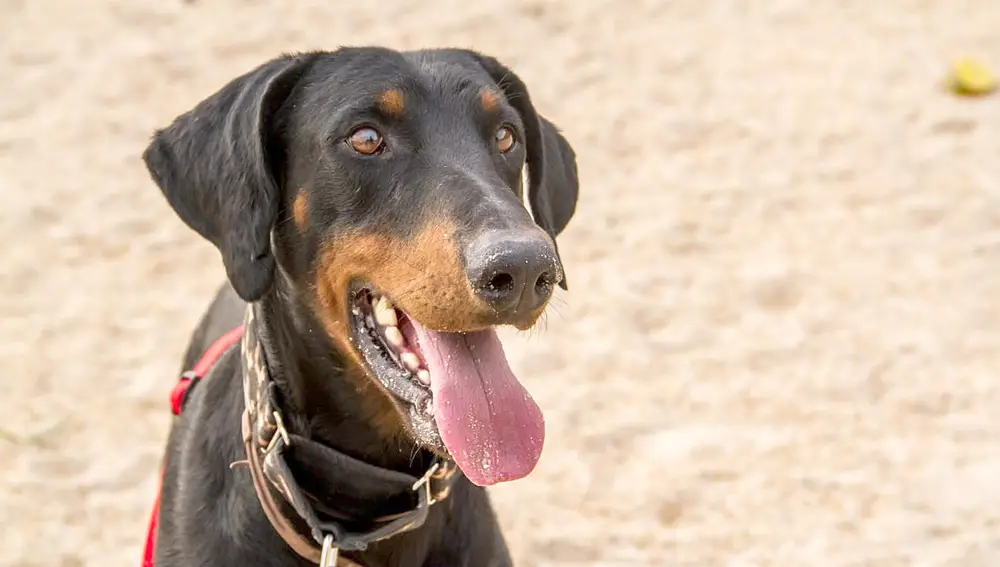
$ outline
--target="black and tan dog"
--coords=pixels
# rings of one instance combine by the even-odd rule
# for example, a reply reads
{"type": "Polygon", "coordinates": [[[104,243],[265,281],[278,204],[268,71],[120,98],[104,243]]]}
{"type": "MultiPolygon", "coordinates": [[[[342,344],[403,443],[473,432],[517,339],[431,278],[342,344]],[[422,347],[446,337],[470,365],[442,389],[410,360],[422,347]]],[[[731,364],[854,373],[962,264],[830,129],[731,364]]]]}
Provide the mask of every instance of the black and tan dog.
{"type": "Polygon", "coordinates": [[[220,336],[242,324],[242,345],[225,350],[200,384],[188,392],[186,408],[173,426],[166,455],[155,547],[156,567],[325,565],[490,567],[511,563],[484,486],[529,475],[543,450],[544,424],[541,411],[511,372],[494,329],[505,324],[528,330],[543,314],[556,286],[566,284],[554,239],[574,213],[579,185],[573,150],[553,124],[537,114],[523,81],[494,58],[457,48],[408,52],[363,47],[281,56],[236,79],[156,134],[143,156],[152,177],[182,220],[220,250],[228,278],[192,339],[185,362],[187,370],[220,336]]]}

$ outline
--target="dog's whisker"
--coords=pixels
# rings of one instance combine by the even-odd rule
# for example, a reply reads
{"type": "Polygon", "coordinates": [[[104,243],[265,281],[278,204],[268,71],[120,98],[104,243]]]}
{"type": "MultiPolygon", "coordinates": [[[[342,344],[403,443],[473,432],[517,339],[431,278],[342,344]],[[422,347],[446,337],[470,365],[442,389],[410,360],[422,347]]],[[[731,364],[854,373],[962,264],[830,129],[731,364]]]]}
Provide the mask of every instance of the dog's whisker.
{"type": "Polygon", "coordinates": [[[419,456],[420,450],[417,446],[413,445],[411,448],[409,459],[409,466],[413,466],[416,461],[417,457],[419,456]]]}
{"type": "Polygon", "coordinates": [[[564,302],[560,302],[551,304],[545,313],[547,315],[551,313],[559,317],[561,320],[566,321],[566,316],[562,309],[569,309],[568,304],[564,302]]]}

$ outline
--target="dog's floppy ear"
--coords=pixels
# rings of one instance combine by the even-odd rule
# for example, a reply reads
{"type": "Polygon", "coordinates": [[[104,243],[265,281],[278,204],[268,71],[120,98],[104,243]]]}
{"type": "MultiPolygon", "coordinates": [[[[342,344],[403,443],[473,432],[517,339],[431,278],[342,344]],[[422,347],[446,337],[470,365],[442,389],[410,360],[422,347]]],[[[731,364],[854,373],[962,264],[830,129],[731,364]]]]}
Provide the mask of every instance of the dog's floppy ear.
{"type": "Polygon", "coordinates": [[[221,253],[228,278],[236,291],[244,301],[256,301],[268,291],[273,279],[275,261],[270,244],[270,234],[280,207],[280,178],[284,149],[275,122],[279,111],[313,59],[311,55],[287,55],[271,61],[233,80],[188,112],[176,118],[170,126],[156,132],[142,156],[150,174],[181,219],[191,228],[215,245],[221,253]]]}
{"type": "MultiPolygon", "coordinates": [[[[527,161],[529,177],[528,197],[536,222],[554,239],[565,228],[575,211],[578,198],[579,184],[575,154],[571,146],[555,125],[537,113],[532,103],[526,86],[518,76],[495,58],[477,53],[472,53],[475,58],[502,90],[510,103],[520,114],[526,130],[527,161]]],[[[567,289],[565,276],[560,285],[567,289]]]]}

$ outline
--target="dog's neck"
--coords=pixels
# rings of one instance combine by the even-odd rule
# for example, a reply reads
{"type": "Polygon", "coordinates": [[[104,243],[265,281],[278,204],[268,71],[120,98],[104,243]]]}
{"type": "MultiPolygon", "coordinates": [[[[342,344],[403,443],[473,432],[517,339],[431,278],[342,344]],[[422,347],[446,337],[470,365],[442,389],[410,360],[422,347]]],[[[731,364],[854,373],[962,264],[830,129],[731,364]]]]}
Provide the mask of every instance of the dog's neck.
{"type": "Polygon", "coordinates": [[[266,354],[270,374],[277,386],[281,408],[287,425],[298,433],[353,457],[375,465],[420,476],[429,464],[430,456],[420,449],[399,426],[399,418],[381,390],[358,370],[352,368],[353,362],[338,350],[308,306],[289,286],[277,284],[256,306],[256,329],[266,354]]]}
{"type": "Polygon", "coordinates": [[[276,293],[245,311],[241,350],[245,404],[242,427],[246,461],[258,499],[275,532],[304,559],[330,566],[328,554],[334,549],[356,552],[367,549],[379,555],[392,554],[398,542],[367,547],[404,534],[426,539],[430,532],[411,532],[426,525],[433,503],[449,496],[457,470],[454,465],[398,440],[395,451],[377,425],[366,422],[366,412],[352,413],[345,405],[368,401],[363,388],[352,387],[334,349],[318,350],[322,345],[311,332],[314,327],[302,326],[301,311],[284,308],[288,298],[276,293]]]}

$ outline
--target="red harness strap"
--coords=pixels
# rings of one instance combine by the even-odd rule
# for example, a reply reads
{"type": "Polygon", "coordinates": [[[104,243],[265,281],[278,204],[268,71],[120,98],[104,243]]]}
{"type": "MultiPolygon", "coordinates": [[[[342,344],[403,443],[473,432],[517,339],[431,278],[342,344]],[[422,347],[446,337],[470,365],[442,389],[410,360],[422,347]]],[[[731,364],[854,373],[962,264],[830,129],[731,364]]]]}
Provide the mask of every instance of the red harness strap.
{"type": "MultiPolygon", "coordinates": [[[[244,328],[240,325],[225,334],[212,343],[202,356],[193,369],[183,373],[180,379],[171,392],[170,398],[172,413],[176,416],[181,414],[189,390],[196,382],[204,377],[227,350],[238,343],[242,337],[244,328]]],[[[144,553],[142,567],[154,567],[155,549],[161,496],[158,491],[152,512],[144,553]]]]}

